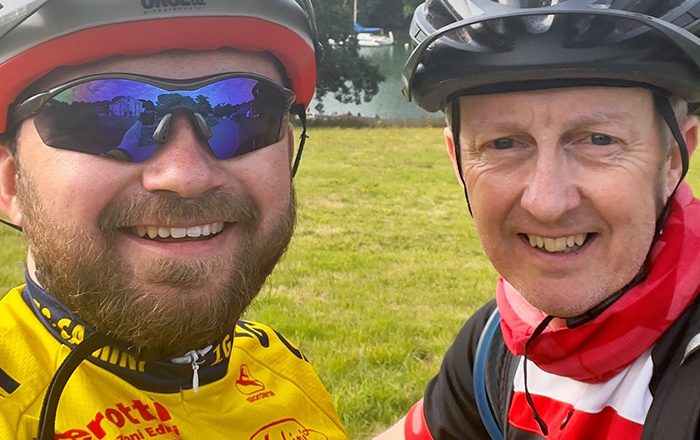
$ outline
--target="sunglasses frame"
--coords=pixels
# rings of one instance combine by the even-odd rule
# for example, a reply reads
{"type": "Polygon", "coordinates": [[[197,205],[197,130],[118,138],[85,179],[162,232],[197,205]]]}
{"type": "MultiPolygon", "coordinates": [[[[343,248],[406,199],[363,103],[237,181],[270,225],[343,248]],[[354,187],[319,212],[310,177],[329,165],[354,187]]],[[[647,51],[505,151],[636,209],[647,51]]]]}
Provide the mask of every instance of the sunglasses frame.
{"type": "MultiPolygon", "coordinates": [[[[49,102],[51,98],[73,86],[97,79],[128,79],[156,86],[168,91],[185,90],[195,90],[218,81],[238,77],[260,80],[280,90],[286,98],[287,113],[294,114],[300,119],[302,126],[297,153],[292,165],[292,175],[295,176],[298,170],[307,137],[306,132],[306,120],[305,109],[302,104],[297,104],[294,91],[282,85],[269,77],[247,72],[229,72],[191,79],[166,79],[145,75],[129,73],[102,73],[78,78],[35,94],[26,94],[27,98],[20,97],[11,107],[9,122],[9,127],[14,127],[22,121],[39,114],[45,105],[49,102]]],[[[280,136],[283,131],[280,126],[280,136]]]]}
{"type": "Polygon", "coordinates": [[[39,114],[45,105],[55,96],[72,87],[95,80],[114,79],[125,79],[151,85],[169,91],[193,91],[222,80],[237,78],[246,78],[258,80],[266,83],[279,90],[286,99],[287,112],[291,111],[295,101],[295,95],[292,90],[283,86],[270,78],[261,75],[245,72],[229,72],[191,79],[167,79],[130,73],[103,73],[81,77],[32,95],[28,98],[22,100],[17,104],[13,104],[10,119],[10,126],[14,126],[24,120],[39,114]]]}

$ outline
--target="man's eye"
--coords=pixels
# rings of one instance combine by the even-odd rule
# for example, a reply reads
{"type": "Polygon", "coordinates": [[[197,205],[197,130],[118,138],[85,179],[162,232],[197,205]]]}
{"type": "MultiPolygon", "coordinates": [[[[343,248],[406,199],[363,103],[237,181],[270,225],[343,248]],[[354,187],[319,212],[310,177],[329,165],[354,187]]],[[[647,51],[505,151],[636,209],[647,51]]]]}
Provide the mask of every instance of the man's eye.
{"type": "Polygon", "coordinates": [[[507,138],[499,138],[501,139],[497,139],[492,142],[495,149],[500,150],[508,149],[513,148],[516,144],[516,143],[513,139],[507,138]]]}
{"type": "Polygon", "coordinates": [[[593,134],[590,136],[590,140],[591,144],[596,145],[609,145],[613,143],[614,143],[614,139],[611,137],[607,135],[601,134],[593,134]]]}

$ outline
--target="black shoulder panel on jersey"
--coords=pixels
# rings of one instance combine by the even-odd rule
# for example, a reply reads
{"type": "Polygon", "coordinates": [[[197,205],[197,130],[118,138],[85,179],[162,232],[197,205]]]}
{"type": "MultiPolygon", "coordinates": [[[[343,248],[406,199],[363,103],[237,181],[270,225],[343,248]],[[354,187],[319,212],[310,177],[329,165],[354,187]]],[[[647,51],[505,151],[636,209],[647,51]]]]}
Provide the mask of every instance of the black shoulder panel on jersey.
{"type": "Polygon", "coordinates": [[[20,384],[10,376],[6,372],[0,368],[0,388],[3,392],[3,393],[8,395],[13,393],[19,386],[20,384]]]}
{"type": "Polygon", "coordinates": [[[649,440],[662,438],[685,439],[700,439],[700,382],[698,378],[700,374],[700,356],[685,356],[685,350],[689,343],[700,331],[700,295],[672,326],[658,341],[652,352],[654,371],[649,387],[654,398],[645,423],[642,440],[649,440]]]}

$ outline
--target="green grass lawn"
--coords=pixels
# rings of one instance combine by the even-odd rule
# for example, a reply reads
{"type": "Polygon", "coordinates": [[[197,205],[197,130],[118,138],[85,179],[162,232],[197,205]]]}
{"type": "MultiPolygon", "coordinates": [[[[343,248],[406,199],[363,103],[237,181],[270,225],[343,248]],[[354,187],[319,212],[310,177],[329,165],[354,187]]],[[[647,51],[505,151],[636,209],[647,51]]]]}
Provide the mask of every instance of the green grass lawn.
{"type": "MultiPolygon", "coordinates": [[[[328,129],[311,129],[311,138],[296,181],[299,205],[298,229],[287,254],[247,316],[273,326],[298,343],[317,368],[334,399],[342,419],[353,439],[367,439],[400,418],[412,403],[420,397],[425,384],[438,369],[442,355],[465,319],[482,303],[492,296],[495,273],[482,255],[459,188],[443,146],[440,128],[328,129]]],[[[1,292],[22,281],[23,244],[19,233],[0,227],[0,288],[1,292]]],[[[693,173],[691,181],[696,189],[698,180],[693,173]]]]}
{"type": "Polygon", "coordinates": [[[483,256],[471,225],[464,200],[443,145],[441,129],[390,128],[386,129],[316,129],[296,180],[300,212],[297,232],[287,255],[250,315],[275,325],[299,341],[319,371],[335,399],[339,412],[353,439],[367,438],[397,420],[421,395],[425,383],[437,371],[443,353],[463,321],[492,293],[494,273],[483,256]]]}

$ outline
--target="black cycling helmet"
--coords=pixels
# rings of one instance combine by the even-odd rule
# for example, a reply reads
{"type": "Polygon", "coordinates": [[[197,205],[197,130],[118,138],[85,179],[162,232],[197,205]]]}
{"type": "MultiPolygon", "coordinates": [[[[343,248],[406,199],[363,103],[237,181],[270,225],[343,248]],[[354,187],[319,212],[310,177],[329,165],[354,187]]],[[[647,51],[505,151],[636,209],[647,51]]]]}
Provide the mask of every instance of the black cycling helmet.
{"type": "Polygon", "coordinates": [[[6,132],[9,106],[24,89],[55,68],[94,61],[118,54],[132,55],[153,53],[169,49],[210,50],[225,47],[250,51],[264,51],[272,53],[284,67],[295,92],[298,104],[306,108],[310,104],[316,85],[317,62],[320,51],[313,9],[309,0],[0,0],[0,108],[0,133],[6,132]]]}
{"type": "Polygon", "coordinates": [[[569,85],[592,85],[641,84],[684,99],[690,103],[700,103],[700,6],[700,0],[427,0],[415,10],[410,30],[411,37],[417,46],[404,67],[402,81],[403,93],[427,111],[444,110],[451,97],[458,95],[557,87],[569,85]]]}

